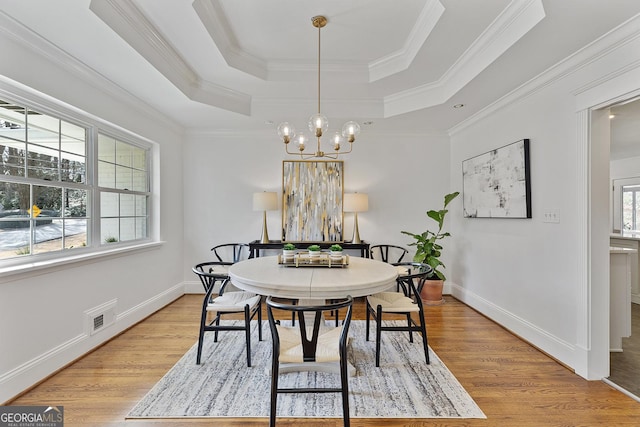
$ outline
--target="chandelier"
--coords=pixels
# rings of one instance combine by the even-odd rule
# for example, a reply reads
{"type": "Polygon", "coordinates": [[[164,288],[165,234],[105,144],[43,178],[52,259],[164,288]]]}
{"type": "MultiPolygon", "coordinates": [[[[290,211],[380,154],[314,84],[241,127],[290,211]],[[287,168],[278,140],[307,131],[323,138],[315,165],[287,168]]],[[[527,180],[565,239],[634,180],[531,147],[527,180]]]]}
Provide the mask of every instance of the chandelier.
{"type": "Polygon", "coordinates": [[[356,137],[360,132],[360,125],[354,121],[349,121],[343,125],[342,132],[336,132],[331,136],[332,152],[326,153],[321,150],[321,137],[327,132],[329,124],[326,116],[322,115],[320,109],[320,41],[320,31],[327,23],[327,18],[323,16],[316,16],[312,18],[312,23],[318,30],[318,112],[310,117],[308,123],[309,132],[316,137],[317,143],[317,147],[315,153],[307,152],[305,150],[308,139],[307,135],[303,132],[296,133],[296,129],[287,122],[281,123],[277,129],[278,134],[284,143],[287,154],[299,155],[304,159],[325,157],[326,158],[336,159],[340,154],[346,154],[352,152],[352,145],[356,137]],[[298,151],[290,151],[289,146],[292,141],[296,142],[298,151]],[[348,143],[348,149],[344,148],[345,142],[348,143]]]}

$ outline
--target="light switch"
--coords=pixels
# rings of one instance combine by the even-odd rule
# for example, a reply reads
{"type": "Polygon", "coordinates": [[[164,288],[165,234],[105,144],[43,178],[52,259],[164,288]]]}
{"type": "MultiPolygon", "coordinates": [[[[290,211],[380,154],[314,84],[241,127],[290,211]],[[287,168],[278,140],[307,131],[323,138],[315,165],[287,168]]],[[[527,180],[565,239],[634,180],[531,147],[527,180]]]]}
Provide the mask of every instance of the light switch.
{"type": "Polygon", "coordinates": [[[545,210],[543,214],[543,222],[550,223],[559,223],[560,221],[560,217],[559,210],[557,209],[552,209],[548,210],[545,210]]]}

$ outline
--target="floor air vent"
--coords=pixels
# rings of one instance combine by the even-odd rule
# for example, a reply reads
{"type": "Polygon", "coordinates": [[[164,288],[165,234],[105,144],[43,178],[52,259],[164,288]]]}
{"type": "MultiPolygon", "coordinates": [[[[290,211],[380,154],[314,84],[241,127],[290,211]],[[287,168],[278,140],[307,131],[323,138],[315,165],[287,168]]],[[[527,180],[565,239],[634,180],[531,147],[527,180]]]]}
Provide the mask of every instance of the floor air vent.
{"type": "Polygon", "coordinates": [[[104,326],[104,314],[101,314],[99,315],[93,319],[93,329],[94,331],[104,326]]]}
{"type": "Polygon", "coordinates": [[[116,310],[117,300],[113,300],[89,310],[85,311],[85,313],[88,317],[88,334],[93,335],[111,324],[115,323],[116,317],[116,310]]]}

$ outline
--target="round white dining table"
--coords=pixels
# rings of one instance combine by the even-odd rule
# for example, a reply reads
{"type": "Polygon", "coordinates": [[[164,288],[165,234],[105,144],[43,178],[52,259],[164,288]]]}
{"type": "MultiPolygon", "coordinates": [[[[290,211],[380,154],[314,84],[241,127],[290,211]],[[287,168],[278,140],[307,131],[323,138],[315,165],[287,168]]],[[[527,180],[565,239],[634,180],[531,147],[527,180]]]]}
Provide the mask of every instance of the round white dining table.
{"type": "Polygon", "coordinates": [[[331,267],[287,266],[279,264],[277,256],[271,256],[248,259],[234,264],[227,270],[232,283],[240,289],[262,295],[294,299],[325,299],[340,298],[350,295],[356,297],[369,295],[395,288],[398,271],[393,265],[372,259],[357,257],[349,257],[349,264],[345,267],[331,267]]]}

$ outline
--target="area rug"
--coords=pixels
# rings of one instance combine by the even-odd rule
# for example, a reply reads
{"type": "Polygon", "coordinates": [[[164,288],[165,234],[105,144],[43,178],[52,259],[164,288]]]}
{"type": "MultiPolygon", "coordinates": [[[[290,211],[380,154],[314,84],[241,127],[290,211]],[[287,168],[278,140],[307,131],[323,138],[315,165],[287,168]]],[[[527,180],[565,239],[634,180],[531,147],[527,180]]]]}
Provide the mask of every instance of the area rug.
{"type": "MultiPolygon", "coordinates": [[[[267,321],[263,325],[263,341],[258,342],[256,322],[252,322],[252,367],[247,367],[244,333],[220,332],[218,343],[213,343],[213,333],[206,333],[201,365],[196,365],[197,342],[129,413],[127,418],[244,417],[269,417],[271,340],[267,321]]],[[[421,337],[414,333],[414,343],[409,342],[407,333],[383,332],[380,367],[375,367],[375,341],[365,341],[365,321],[352,321],[349,333],[351,338],[350,360],[356,369],[355,376],[349,377],[351,418],[486,418],[482,411],[434,352],[430,348],[430,366],[425,363],[421,337]]],[[[278,397],[277,417],[342,417],[340,394],[283,394],[278,397]]],[[[297,372],[280,375],[280,386],[314,386],[339,385],[339,375],[315,372],[297,372]]]]}

